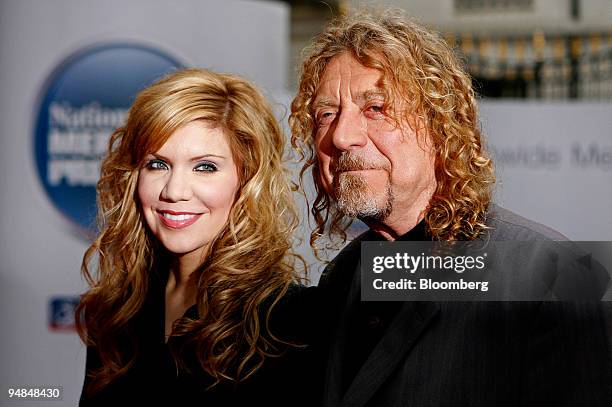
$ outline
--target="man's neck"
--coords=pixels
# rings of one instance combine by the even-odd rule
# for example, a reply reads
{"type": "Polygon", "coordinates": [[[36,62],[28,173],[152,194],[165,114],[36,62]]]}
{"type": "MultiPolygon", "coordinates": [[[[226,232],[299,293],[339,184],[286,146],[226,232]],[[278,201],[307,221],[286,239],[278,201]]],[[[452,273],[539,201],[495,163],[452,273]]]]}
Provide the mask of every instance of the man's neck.
{"type": "Polygon", "coordinates": [[[423,210],[417,215],[413,215],[407,214],[407,216],[400,216],[394,217],[392,214],[383,221],[377,221],[369,219],[362,220],[369,226],[371,230],[379,234],[389,241],[397,240],[399,237],[407,233],[419,224],[424,217],[423,210]]]}

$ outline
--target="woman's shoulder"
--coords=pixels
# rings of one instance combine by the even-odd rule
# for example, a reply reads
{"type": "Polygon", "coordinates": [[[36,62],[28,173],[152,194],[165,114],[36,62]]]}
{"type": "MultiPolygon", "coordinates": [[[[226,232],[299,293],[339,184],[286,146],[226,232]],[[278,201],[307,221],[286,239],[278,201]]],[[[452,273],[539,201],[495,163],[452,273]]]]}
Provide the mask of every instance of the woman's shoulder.
{"type": "Polygon", "coordinates": [[[307,324],[319,312],[318,308],[320,304],[319,293],[317,287],[298,284],[291,284],[287,289],[285,293],[279,297],[273,295],[266,301],[270,314],[270,322],[272,327],[280,327],[284,326],[289,327],[307,324]]]}
{"type": "Polygon", "coordinates": [[[315,359],[318,359],[319,353],[326,353],[323,349],[326,343],[328,334],[325,301],[321,294],[321,290],[317,287],[294,284],[289,287],[271,310],[268,321],[268,326],[270,334],[289,344],[282,346],[286,352],[286,362],[296,358],[302,360],[295,365],[308,365],[314,363],[315,359]],[[313,360],[304,362],[304,358],[313,360]]]}
{"type": "Polygon", "coordinates": [[[292,284],[282,293],[278,291],[272,294],[261,303],[259,309],[260,324],[269,332],[269,343],[273,348],[268,349],[270,354],[265,357],[259,367],[252,375],[237,383],[224,381],[210,388],[211,378],[204,373],[194,370],[189,373],[182,372],[178,379],[175,393],[184,395],[185,399],[180,401],[177,405],[202,404],[215,406],[219,405],[256,405],[263,404],[269,406],[316,406],[319,398],[317,391],[320,387],[319,378],[323,376],[322,360],[317,353],[318,348],[312,347],[306,334],[310,329],[308,322],[311,296],[315,291],[304,285],[292,284]],[[295,398],[310,389],[308,397],[302,396],[295,398]]]}
{"type": "Polygon", "coordinates": [[[278,304],[282,307],[306,307],[311,306],[316,299],[317,294],[319,291],[316,286],[309,286],[297,283],[292,283],[287,288],[284,294],[279,297],[278,304]]]}

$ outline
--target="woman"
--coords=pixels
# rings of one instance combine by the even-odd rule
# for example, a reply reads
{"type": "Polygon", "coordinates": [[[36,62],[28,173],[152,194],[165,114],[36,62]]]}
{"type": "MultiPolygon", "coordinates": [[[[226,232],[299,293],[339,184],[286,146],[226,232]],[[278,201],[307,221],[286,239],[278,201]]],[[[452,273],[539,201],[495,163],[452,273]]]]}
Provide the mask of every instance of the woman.
{"type": "Polygon", "coordinates": [[[312,405],[312,399],[302,396],[296,400],[286,400],[304,388],[313,398],[316,393],[309,382],[315,358],[304,344],[311,292],[293,283],[300,281],[294,263],[302,259],[291,252],[291,235],[297,224],[292,195],[283,164],[284,138],[267,102],[253,86],[239,77],[193,69],[176,72],[141,92],[130,109],[125,125],[112,135],[98,186],[101,232],[84,256],[82,271],[90,286],[78,308],[78,332],[88,347],[86,377],[80,405],[108,405],[113,402],[167,402],[177,406],[192,399],[203,405],[227,405],[264,400],[269,405],[312,405]],[[98,263],[95,278],[89,264],[95,259],[98,263]]]}

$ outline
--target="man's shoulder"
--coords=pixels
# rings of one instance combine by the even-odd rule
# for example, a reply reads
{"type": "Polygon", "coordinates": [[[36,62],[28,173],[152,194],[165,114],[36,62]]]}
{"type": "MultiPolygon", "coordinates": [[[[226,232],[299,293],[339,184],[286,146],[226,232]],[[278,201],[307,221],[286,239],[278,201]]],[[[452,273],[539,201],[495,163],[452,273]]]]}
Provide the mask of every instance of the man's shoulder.
{"type": "Polygon", "coordinates": [[[355,257],[360,255],[361,246],[361,242],[371,240],[373,240],[375,233],[371,230],[367,230],[356,237],[347,243],[345,247],[340,250],[335,257],[330,263],[329,266],[334,266],[335,264],[347,261],[353,261],[355,257]]]}
{"type": "Polygon", "coordinates": [[[542,240],[565,241],[569,239],[559,232],[549,227],[521,216],[513,212],[495,204],[491,204],[486,216],[486,224],[488,228],[486,237],[492,240],[516,240],[521,241],[542,240]]]}
{"type": "MultiPolygon", "coordinates": [[[[487,230],[482,238],[497,241],[568,241],[567,237],[553,229],[544,225],[528,219],[495,204],[490,204],[486,217],[487,230]]],[[[361,256],[361,241],[378,240],[373,231],[368,230],[349,242],[335,257],[327,266],[323,272],[319,285],[329,285],[331,280],[344,281],[351,277],[361,256]]]]}
{"type": "Polygon", "coordinates": [[[372,239],[373,233],[370,229],[355,238],[339,251],[336,255],[327,265],[323,271],[319,282],[319,286],[333,285],[332,281],[342,281],[341,285],[350,280],[359,262],[361,255],[361,242],[372,239]]]}

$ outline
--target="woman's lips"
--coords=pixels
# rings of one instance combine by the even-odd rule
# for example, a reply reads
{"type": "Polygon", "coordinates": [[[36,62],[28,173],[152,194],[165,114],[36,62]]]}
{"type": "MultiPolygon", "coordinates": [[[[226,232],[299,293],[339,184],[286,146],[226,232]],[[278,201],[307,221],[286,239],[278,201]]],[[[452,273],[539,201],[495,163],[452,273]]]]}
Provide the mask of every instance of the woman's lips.
{"type": "Polygon", "coordinates": [[[169,228],[175,229],[179,229],[184,228],[189,226],[198,220],[202,213],[177,212],[171,211],[158,211],[158,215],[163,225],[169,228]]]}

